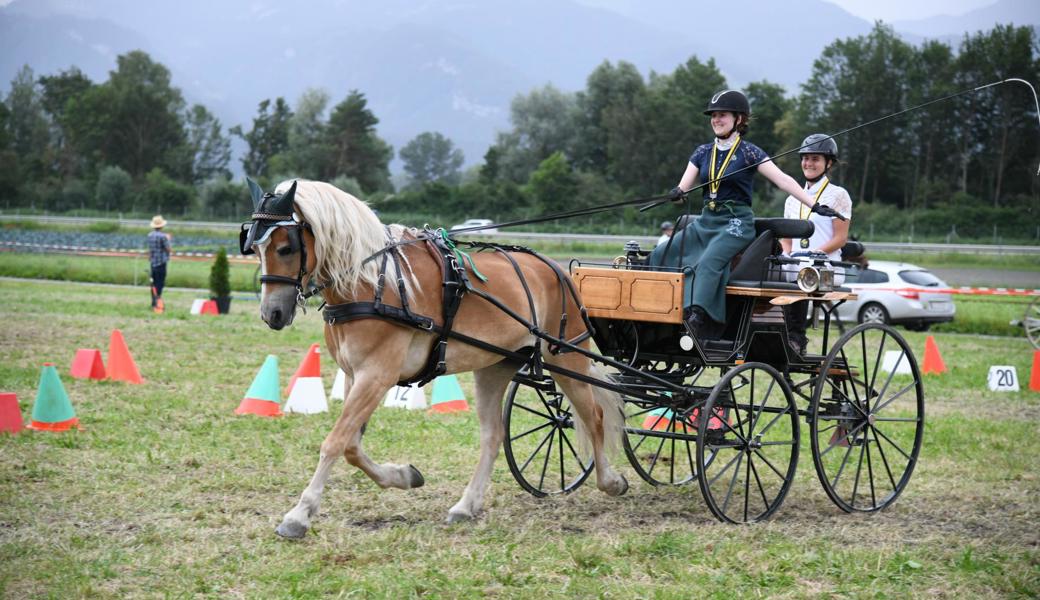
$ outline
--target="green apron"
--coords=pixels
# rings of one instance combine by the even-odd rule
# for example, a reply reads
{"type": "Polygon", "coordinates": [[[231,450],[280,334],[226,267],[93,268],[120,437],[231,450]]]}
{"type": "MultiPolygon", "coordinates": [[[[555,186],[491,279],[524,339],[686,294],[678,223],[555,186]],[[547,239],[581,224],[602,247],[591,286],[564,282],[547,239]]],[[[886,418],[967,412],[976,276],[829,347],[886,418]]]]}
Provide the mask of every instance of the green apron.
{"type": "Polygon", "coordinates": [[[725,287],[728,281],[731,260],[754,240],[755,235],[753,210],[748,205],[730,201],[717,203],[714,211],[704,206],[699,218],[694,219],[681,231],[675,232],[671,241],[658,245],[651,254],[649,264],[653,266],[692,267],[692,274],[687,270],[684,289],[684,307],[699,306],[716,322],[725,322],[725,287]]]}

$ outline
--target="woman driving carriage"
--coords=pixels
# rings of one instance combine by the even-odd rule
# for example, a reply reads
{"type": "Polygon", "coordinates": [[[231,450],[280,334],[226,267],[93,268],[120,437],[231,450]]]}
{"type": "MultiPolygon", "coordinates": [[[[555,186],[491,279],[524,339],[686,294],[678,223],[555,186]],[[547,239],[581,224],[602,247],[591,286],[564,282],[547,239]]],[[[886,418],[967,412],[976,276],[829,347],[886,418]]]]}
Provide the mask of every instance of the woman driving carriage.
{"type": "MultiPolygon", "coordinates": [[[[814,214],[791,195],[785,200],[784,219],[809,219],[815,226],[813,235],[796,241],[788,238],[781,239],[781,245],[785,254],[794,256],[825,253],[831,261],[841,261],[841,250],[847,241],[851,215],[852,203],[849,193],[843,188],[830,182],[829,171],[838,158],[838,148],[836,142],[827,134],[815,133],[805,138],[800,147],[801,166],[805,180],[805,190],[818,204],[829,206],[843,216],[845,220],[814,214]]],[[[807,311],[804,302],[783,306],[790,341],[796,353],[803,354],[807,343],[807,311]]]]}
{"type": "Polygon", "coordinates": [[[693,277],[687,277],[684,293],[685,320],[694,337],[699,337],[709,320],[725,322],[725,288],[731,260],[755,238],[754,215],[752,208],[753,177],[756,170],[783,191],[787,192],[811,211],[826,216],[838,216],[829,206],[819,204],[792,178],[781,171],[763,150],[741,138],[747,132],[751,113],[749,102],[744,94],[735,90],[725,90],[714,94],[703,114],[710,116],[715,140],[697,147],[692,154],[679,183],[670,193],[672,201],[680,201],[697,182],[703,183],[703,208],[699,217],[677,230],[670,241],[655,248],[650,257],[650,266],[693,267],[693,277]]]}

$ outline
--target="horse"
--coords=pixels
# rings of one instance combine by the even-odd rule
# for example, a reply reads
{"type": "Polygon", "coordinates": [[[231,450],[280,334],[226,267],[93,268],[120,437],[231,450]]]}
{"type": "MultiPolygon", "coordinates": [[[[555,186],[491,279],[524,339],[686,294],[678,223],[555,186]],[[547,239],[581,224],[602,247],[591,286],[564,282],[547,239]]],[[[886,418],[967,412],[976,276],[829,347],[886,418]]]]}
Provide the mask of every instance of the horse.
{"type": "MultiPolygon", "coordinates": [[[[380,280],[399,283],[385,286],[387,296],[379,301],[441,321],[444,293],[441,256],[430,250],[422,231],[396,224],[384,226],[365,202],[325,182],[287,179],[266,195],[250,180],[254,211],[251,226],[243,229],[240,242],[244,253],[254,251],[259,255],[262,275],[260,317],[271,329],[280,330],[291,324],[308,286],[317,285],[327,306],[374,301],[384,288],[380,280]]],[[[422,372],[438,340],[432,330],[378,318],[362,318],[329,324],[326,310],[325,342],[329,353],[346,375],[345,399],[342,412],[321,445],[317,467],[295,506],[285,514],[275,533],[285,538],[302,538],[318,511],[324,487],[338,456],[358,468],[382,488],[414,489],[425,484],[421,472],[411,464],[375,463],[362,449],[362,430],[388,390],[422,372]]],[[[450,338],[441,357],[443,374],[472,372],[475,383],[475,404],[480,430],[479,458],[474,472],[460,499],[447,511],[448,524],[470,520],[482,512],[492,469],[505,435],[502,411],[503,396],[518,367],[498,353],[450,338]]],[[[573,351],[544,354],[544,362],[586,377],[552,376],[575,408],[576,434],[594,459],[597,488],[613,497],[627,492],[629,482],[608,463],[607,454],[619,447],[623,423],[620,395],[589,382],[605,380],[588,356],[573,351]]],[[[566,294],[555,268],[533,254],[493,252],[470,256],[469,269],[487,279],[471,278],[472,290],[494,293],[503,306],[533,323],[555,323],[564,311],[580,314],[576,293],[566,294]]],[[[498,348],[514,351],[531,348],[537,342],[530,329],[482,297],[464,293],[451,326],[453,331],[498,348]]],[[[573,340],[587,351],[586,320],[569,319],[559,339],[573,340]]]]}

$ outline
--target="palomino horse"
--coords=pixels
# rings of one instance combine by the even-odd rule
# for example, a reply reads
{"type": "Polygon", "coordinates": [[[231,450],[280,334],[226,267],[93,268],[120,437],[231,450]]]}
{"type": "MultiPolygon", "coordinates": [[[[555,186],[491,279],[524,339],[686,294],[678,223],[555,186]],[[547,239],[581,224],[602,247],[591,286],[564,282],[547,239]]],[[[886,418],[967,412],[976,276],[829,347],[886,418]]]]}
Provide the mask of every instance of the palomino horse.
{"type": "MultiPolygon", "coordinates": [[[[300,180],[284,182],[266,196],[250,181],[255,209],[252,225],[242,238],[243,251],[255,249],[261,260],[263,279],[260,316],[272,329],[279,330],[292,323],[301,293],[311,281],[325,286],[321,293],[329,305],[373,300],[383,268],[386,282],[404,281],[405,297],[414,314],[429,316],[441,324],[443,284],[440,257],[430,252],[425,242],[414,243],[419,232],[395,224],[385,228],[366,204],[327,183],[300,180]],[[381,261],[391,244],[410,241],[392,248],[400,260],[381,261]]],[[[362,430],[388,389],[422,371],[437,337],[428,331],[377,318],[363,318],[325,326],[325,341],[330,354],[346,374],[347,387],[343,412],[322,444],[316,471],[295,507],[286,514],[276,532],[286,538],[304,537],[315,514],[332,466],[340,455],[367,474],[379,487],[414,488],[424,485],[424,478],[413,465],[377,464],[362,451],[362,430]]],[[[460,500],[448,512],[448,523],[470,519],[481,512],[493,465],[504,439],[502,397],[518,366],[487,350],[453,340],[446,345],[446,373],[474,372],[477,416],[481,427],[479,460],[476,469],[460,500]]],[[[492,291],[512,311],[537,324],[559,322],[565,306],[572,315],[580,313],[573,299],[562,290],[555,271],[536,257],[525,253],[511,254],[527,282],[530,299],[509,260],[496,252],[473,256],[477,270],[486,276],[488,284],[472,278],[474,288],[492,291]]],[[[578,434],[592,451],[598,488],[611,496],[622,495],[629,488],[625,478],[608,464],[607,449],[619,445],[622,420],[619,397],[610,391],[570,377],[553,376],[575,408],[578,434]]],[[[484,299],[471,294],[464,296],[451,329],[502,349],[517,350],[534,346],[535,338],[529,329],[484,299]]],[[[545,363],[601,380],[590,359],[577,352],[545,353],[545,363]]],[[[560,339],[575,340],[586,330],[582,319],[570,319],[560,339]]],[[[386,285],[386,305],[402,306],[397,285],[386,285]]]]}

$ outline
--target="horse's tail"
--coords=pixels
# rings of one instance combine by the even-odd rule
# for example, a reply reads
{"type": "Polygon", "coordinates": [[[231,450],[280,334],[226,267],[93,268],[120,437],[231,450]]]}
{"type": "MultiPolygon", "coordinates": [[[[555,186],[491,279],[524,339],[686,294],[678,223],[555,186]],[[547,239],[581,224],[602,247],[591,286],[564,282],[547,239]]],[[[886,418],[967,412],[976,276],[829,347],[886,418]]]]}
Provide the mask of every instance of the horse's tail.
{"type": "MultiPolygon", "coordinates": [[[[623,400],[619,394],[606,388],[590,384],[594,401],[603,414],[604,449],[608,454],[615,455],[622,449],[622,438],[624,425],[623,400]]],[[[575,420],[579,439],[584,447],[589,439],[585,426],[579,418],[575,420]]],[[[592,363],[589,370],[591,376],[605,382],[609,381],[606,376],[596,364],[592,363]]]]}

